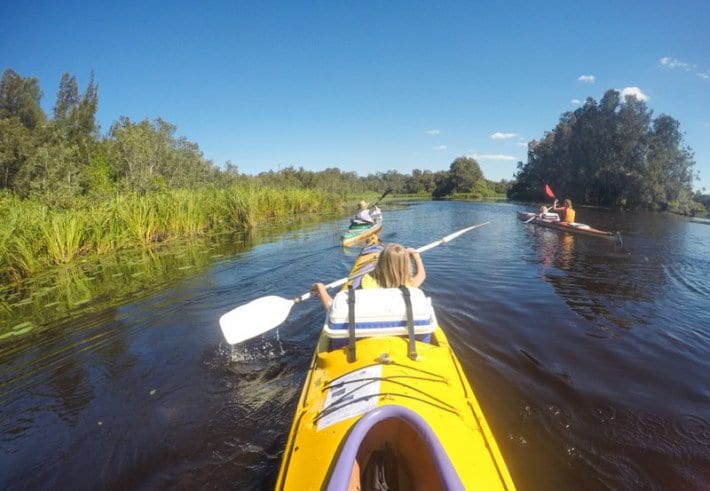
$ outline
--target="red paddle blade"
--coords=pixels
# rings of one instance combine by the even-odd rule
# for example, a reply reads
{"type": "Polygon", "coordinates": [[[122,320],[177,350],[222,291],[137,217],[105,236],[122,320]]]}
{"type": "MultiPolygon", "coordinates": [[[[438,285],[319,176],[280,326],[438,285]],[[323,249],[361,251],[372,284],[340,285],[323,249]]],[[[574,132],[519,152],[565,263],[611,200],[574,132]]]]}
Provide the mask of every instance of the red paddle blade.
{"type": "Polygon", "coordinates": [[[548,184],[545,184],[545,192],[547,196],[551,198],[555,198],[555,196],[548,184]]]}

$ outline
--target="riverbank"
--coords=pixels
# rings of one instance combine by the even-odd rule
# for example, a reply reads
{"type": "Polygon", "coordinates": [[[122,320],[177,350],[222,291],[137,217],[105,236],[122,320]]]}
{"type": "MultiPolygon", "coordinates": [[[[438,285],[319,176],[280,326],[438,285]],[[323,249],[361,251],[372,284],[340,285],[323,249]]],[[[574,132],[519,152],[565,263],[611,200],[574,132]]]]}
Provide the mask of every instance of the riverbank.
{"type": "Polygon", "coordinates": [[[78,257],[71,263],[54,266],[17,281],[0,285],[0,342],[15,342],[25,335],[37,334],[65,321],[94,312],[107,311],[120,305],[157,292],[202,273],[223,257],[247,252],[260,245],[276,240],[285,233],[297,231],[310,224],[333,219],[342,214],[316,213],[291,216],[281,219],[260,222],[256,226],[237,232],[212,233],[194,237],[180,238],[144,246],[138,246],[109,253],[78,257]]]}
{"type": "Polygon", "coordinates": [[[290,217],[343,211],[347,205],[342,198],[331,193],[300,189],[276,189],[253,186],[233,186],[228,188],[196,190],[173,190],[146,195],[124,194],[105,201],[76,200],[71,208],[57,209],[35,200],[22,200],[11,194],[0,195],[0,280],[4,283],[13,283],[60,265],[72,264],[85,257],[110,254],[139,247],[148,247],[178,239],[192,238],[221,233],[237,233],[252,229],[259,224],[282,220],[290,217]]]}

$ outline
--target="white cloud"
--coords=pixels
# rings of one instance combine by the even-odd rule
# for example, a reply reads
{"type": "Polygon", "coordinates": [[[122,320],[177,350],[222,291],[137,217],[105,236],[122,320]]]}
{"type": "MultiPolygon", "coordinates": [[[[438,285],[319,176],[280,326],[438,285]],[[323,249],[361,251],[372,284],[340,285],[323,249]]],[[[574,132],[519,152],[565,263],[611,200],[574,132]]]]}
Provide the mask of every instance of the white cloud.
{"type": "Polygon", "coordinates": [[[574,105],[578,106],[582,103],[581,102],[580,100],[575,98],[570,101],[571,104],[574,105]]]}
{"type": "Polygon", "coordinates": [[[518,135],[516,133],[512,133],[496,132],[491,135],[490,138],[495,140],[502,139],[509,139],[514,137],[518,135]]]}
{"type": "Polygon", "coordinates": [[[425,131],[426,134],[433,135],[438,135],[440,134],[440,130],[436,129],[433,129],[425,131]]]}
{"type": "Polygon", "coordinates": [[[586,83],[592,84],[595,83],[595,76],[593,75],[580,75],[577,80],[581,82],[586,83]]]}
{"type": "Polygon", "coordinates": [[[638,87],[627,87],[619,91],[623,100],[628,96],[634,97],[640,101],[645,101],[650,98],[642,92],[638,87]]]}
{"type": "Polygon", "coordinates": [[[662,57],[659,61],[661,65],[670,69],[682,69],[688,71],[692,71],[695,69],[695,65],[672,58],[668,57],[662,57]]]}
{"type": "Polygon", "coordinates": [[[439,145],[434,147],[433,146],[433,150],[442,151],[448,150],[446,145],[439,145]]]}
{"type": "Polygon", "coordinates": [[[710,80],[710,71],[706,70],[704,71],[695,64],[668,57],[662,57],[659,61],[661,66],[670,70],[675,70],[677,69],[693,73],[703,80],[710,80]]]}
{"type": "Polygon", "coordinates": [[[501,154],[473,154],[468,156],[481,161],[515,161],[519,159],[517,157],[501,154]]]}

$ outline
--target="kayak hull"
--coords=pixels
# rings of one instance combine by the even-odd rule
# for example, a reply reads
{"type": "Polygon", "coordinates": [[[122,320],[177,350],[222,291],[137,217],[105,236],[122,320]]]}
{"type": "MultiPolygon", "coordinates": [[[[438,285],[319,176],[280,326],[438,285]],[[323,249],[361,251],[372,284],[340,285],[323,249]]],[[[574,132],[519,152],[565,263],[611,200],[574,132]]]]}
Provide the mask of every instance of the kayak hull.
{"type": "Polygon", "coordinates": [[[347,247],[357,244],[369,238],[377,235],[382,231],[383,225],[383,220],[380,216],[371,227],[359,228],[355,228],[351,227],[348,231],[343,234],[341,238],[341,245],[347,247]]]}
{"type": "MultiPolygon", "coordinates": [[[[417,356],[411,356],[408,336],[360,337],[354,343],[354,357],[346,339],[331,339],[324,326],[318,341],[296,410],[275,489],[366,489],[376,477],[397,489],[514,489],[514,485],[494,437],[472,389],[441,327],[437,324],[427,336],[418,336],[414,342],[417,356]]],[[[358,256],[350,276],[373,267],[379,251],[374,248],[358,256]]]]}
{"type": "Polygon", "coordinates": [[[519,219],[532,224],[576,234],[612,240],[620,243],[621,239],[619,232],[611,232],[597,229],[585,224],[570,222],[562,222],[555,220],[550,220],[539,218],[535,213],[523,211],[518,211],[517,214],[519,219]]]}

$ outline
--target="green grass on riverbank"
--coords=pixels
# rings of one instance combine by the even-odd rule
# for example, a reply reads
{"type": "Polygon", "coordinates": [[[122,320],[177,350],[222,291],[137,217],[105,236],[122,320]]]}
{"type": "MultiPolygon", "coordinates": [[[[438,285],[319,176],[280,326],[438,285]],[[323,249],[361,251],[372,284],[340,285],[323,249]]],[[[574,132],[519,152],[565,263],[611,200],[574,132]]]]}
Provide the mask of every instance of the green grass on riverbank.
{"type": "Polygon", "coordinates": [[[140,196],[133,194],[120,195],[113,199],[100,202],[80,201],[68,209],[53,209],[42,203],[31,200],[22,200],[11,194],[0,194],[0,282],[17,281],[57,265],[72,263],[83,256],[110,253],[139,246],[146,246],[179,238],[194,237],[211,233],[236,232],[253,228],[258,224],[304,214],[333,213],[345,210],[346,202],[340,197],[326,192],[298,189],[281,190],[252,186],[237,186],[225,189],[178,190],[140,196]]]}

